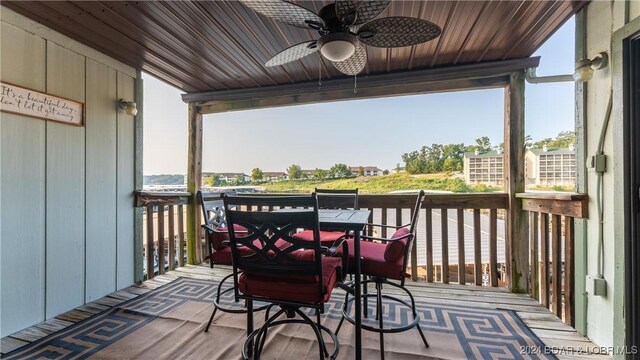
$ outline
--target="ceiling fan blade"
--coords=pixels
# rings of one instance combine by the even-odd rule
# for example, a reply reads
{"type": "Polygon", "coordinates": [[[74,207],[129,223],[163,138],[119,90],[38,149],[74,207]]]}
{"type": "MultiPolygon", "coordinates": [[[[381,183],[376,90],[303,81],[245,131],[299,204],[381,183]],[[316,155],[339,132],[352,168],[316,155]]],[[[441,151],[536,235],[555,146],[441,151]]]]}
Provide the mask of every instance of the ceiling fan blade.
{"type": "Polygon", "coordinates": [[[373,20],[365,24],[359,29],[358,34],[360,41],[370,46],[386,48],[399,47],[414,45],[432,40],[440,36],[442,31],[439,26],[429,21],[417,18],[403,17],[387,17],[373,20]]]}
{"type": "Polygon", "coordinates": [[[318,50],[316,45],[317,41],[313,40],[294,45],[278,53],[265,63],[265,66],[268,67],[276,66],[285,64],[302,58],[316,52],[318,50]]]}
{"type": "Polygon", "coordinates": [[[365,49],[361,44],[358,44],[354,53],[352,56],[343,61],[333,62],[334,66],[342,73],[348,75],[356,75],[361,72],[364,68],[366,63],[367,57],[365,49]]]}
{"type": "Polygon", "coordinates": [[[289,25],[304,28],[318,28],[326,26],[324,20],[314,13],[305,8],[283,0],[238,0],[243,4],[254,11],[270,18],[289,25]]]}
{"type": "Polygon", "coordinates": [[[387,8],[391,0],[373,0],[369,1],[365,0],[364,1],[346,0],[336,0],[336,14],[343,23],[349,25],[360,25],[374,18],[387,8]]]}

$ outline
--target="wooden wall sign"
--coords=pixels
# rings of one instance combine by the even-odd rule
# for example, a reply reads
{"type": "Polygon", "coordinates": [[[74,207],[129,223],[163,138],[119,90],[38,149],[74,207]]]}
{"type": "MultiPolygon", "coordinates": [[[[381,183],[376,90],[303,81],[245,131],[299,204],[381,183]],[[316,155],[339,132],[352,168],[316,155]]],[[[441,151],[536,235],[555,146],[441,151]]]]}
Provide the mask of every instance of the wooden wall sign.
{"type": "Polygon", "coordinates": [[[63,98],[50,95],[4,82],[0,82],[0,110],[4,112],[33,117],[54,121],[77,126],[83,126],[83,104],[78,102],[63,98]]]}

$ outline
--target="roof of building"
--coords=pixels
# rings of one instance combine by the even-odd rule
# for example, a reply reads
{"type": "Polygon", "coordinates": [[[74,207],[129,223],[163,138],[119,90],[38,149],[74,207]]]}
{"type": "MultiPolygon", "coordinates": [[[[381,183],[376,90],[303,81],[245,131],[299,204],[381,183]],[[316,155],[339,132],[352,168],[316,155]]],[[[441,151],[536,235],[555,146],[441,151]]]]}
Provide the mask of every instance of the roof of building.
{"type": "Polygon", "coordinates": [[[533,148],[529,149],[529,151],[536,155],[545,155],[566,154],[575,154],[575,149],[567,148],[550,148],[546,151],[543,150],[545,149],[539,148],[533,148]]]}
{"type": "Polygon", "coordinates": [[[476,152],[465,152],[464,157],[467,158],[473,158],[494,157],[499,157],[503,156],[503,152],[498,153],[498,152],[494,150],[483,152],[479,152],[476,156],[476,152]]]}
{"type": "Polygon", "coordinates": [[[357,171],[362,167],[364,171],[382,171],[381,169],[375,166],[350,166],[349,169],[351,171],[357,171]]]}

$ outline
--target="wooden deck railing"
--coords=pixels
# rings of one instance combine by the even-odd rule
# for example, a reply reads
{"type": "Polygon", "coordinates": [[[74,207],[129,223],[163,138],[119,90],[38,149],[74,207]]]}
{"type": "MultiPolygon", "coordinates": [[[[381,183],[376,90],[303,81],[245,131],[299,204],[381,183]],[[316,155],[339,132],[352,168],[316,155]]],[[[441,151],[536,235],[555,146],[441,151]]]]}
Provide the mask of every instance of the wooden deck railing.
{"type": "Polygon", "coordinates": [[[529,233],[530,255],[529,259],[530,269],[530,295],[552,311],[566,323],[574,326],[574,291],[575,287],[574,278],[575,255],[574,250],[574,218],[588,218],[587,194],[561,193],[523,193],[516,196],[522,199],[523,210],[529,211],[529,233]]]}
{"type": "Polygon", "coordinates": [[[143,218],[143,255],[146,271],[145,270],[146,279],[151,279],[156,274],[162,274],[167,270],[173,270],[176,265],[184,266],[186,240],[185,229],[185,215],[186,209],[184,205],[188,204],[191,195],[186,192],[143,192],[136,193],[136,207],[145,207],[145,214],[143,218]]]}
{"type": "MultiPolygon", "coordinates": [[[[498,210],[506,209],[507,195],[502,193],[478,193],[476,194],[427,194],[422,206],[424,213],[420,214],[416,240],[413,245],[409,264],[411,277],[415,281],[421,278],[429,282],[438,281],[444,283],[452,281],[462,284],[469,284],[498,286],[498,248],[497,244],[498,210]],[[488,281],[483,281],[483,275],[488,275],[488,281]],[[437,217],[441,218],[439,222],[433,219],[437,217]],[[449,223],[455,223],[451,228],[449,223]]],[[[390,216],[392,222],[395,218],[395,225],[404,224],[410,221],[416,195],[390,195],[359,195],[359,204],[361,208],[367,208],[372,211],[371,221],[387,224],[390,216]]],[[[383,228],[381,236],[387,236],[383,228]]]]}

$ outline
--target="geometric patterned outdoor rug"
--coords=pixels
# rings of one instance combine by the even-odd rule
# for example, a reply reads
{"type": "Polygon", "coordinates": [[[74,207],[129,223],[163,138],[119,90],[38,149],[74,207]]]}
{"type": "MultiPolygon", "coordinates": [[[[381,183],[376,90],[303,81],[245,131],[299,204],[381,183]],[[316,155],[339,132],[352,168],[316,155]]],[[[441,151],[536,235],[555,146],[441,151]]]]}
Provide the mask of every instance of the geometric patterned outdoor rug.
{"type": "MultiPolygon", "coordinates": [[[[212,310],[211,302],[215,293],[216,282],[186,278],[179,278],[163,286],[48,336],[5,355],[3,359],[43,358],[48,359],[104,358],[113,359],[239,359],[242,342],[246,335],[246,314],[218,313],[209,333],[202,332],[212,310]]],[[[424,301],[416,301],[420,322],[431,348],[425,348],[416,329],[396,334],[385,334],[385,357],[391,359],[541,359],[556,358],[552,355],[525,354],[526,350],[544,349],[544,345],[513,311],[431,303],[424,301]]],[[[289,324],[271,329],[262,355],[263,359],[304,359],[317,357],[317,342],[308,325],[289,324]]],[[[344,293],[336,289],[322,319],[323,325],[335,330],[340,317],[344,293]]],[[[339,359],[350,359],[354,357],[354,334],[352,325],[345,322],[339,334],[340,348],[339,359]]],[[[379,358],[378,334],[363,330],[363,359],[379,358]]],[[[384,305],[385,321],[399,325],[407,322],[411,314],[392,303],[384,305]]],[[[261,312],[254,315],[256,328],[264,320],[261,312]]],[[[232,303],[232,294],[224,300],[232,303]]],[[[326,339],[329,350],[334,345],[326,339]]]]}

